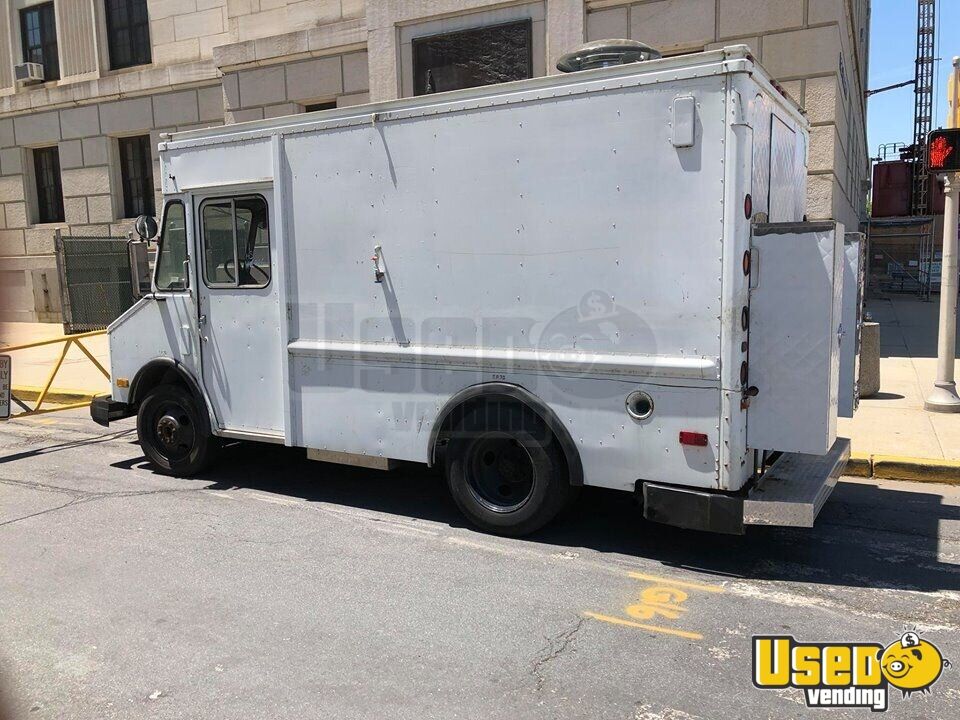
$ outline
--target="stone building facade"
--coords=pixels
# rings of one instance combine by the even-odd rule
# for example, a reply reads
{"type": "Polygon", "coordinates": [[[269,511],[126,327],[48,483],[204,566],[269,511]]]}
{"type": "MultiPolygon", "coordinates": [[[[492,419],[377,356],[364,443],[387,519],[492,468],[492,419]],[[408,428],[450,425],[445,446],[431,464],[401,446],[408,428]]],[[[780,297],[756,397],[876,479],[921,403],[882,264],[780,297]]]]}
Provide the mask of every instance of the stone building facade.
{"type": "Polygon", "coordinates": [[[867,0],[369,0],[0,0],[0,320],[59,320],[59,296],[53,246],[55,229],[71,235],[126,235],[136,210],[159,208],[159,168],[155,150],[160,133],[396,98],[428,90],[553,73],[558,56],[586,40],[623,36],[648,42],[670,55],[745,43],[808,113],[812,126],[809,163],[808,216],[839,219],[852,229],[863,219],[869,166],[865,142],[865,91],[870,7],[867,0]],[[28,61],[44,66],[44,80],[16,81],[14,67],[28,61]],[[489,59],[478,69],[448,58],[469,55],[489,59]],[[503,33],[509,28],[518,29],[506,42],[503,33]]]}

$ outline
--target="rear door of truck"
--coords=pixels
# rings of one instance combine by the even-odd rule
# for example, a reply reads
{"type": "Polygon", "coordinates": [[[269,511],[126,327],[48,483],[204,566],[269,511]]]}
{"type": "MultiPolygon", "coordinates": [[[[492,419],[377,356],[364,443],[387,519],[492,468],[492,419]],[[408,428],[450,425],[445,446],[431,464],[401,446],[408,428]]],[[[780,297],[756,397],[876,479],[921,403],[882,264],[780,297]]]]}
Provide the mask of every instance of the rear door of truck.
{"type": "Polygon", "coordinates": [[[755,265],[752,271],[749,313],[749,384],[755,394],[750,400],[747,427],[748,448],[822,455],[829,451],[836,437],[842,288],[843,226],[833,221],[820,222],[755,224],[752,229],[752,251],[755,265]]]}

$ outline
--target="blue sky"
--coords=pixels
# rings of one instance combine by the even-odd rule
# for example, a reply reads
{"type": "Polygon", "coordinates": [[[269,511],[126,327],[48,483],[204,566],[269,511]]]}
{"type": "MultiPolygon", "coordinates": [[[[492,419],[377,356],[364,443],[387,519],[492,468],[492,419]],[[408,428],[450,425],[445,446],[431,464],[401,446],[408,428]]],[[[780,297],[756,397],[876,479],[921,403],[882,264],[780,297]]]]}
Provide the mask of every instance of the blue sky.
{"type": "MultiPolygon", "coordinates": [[[[872,11],[868,88],[873,89],[913,78],[916,49],[916,29],[917,0],[872,0],[872,11]]],[[[913,124],[913,85],[875,95],[868,100],[868,150],[871,156],[876,156],[879,144],[889,142],[912,142],[913,124]]],[[[944,125],[946,116],[946,84],[953,56],[960,55],[960,0],[939,0],[938,35],[939,52],[938,77],[935,87],[936,108],[933,120],[933,128],[944,125]]]]}

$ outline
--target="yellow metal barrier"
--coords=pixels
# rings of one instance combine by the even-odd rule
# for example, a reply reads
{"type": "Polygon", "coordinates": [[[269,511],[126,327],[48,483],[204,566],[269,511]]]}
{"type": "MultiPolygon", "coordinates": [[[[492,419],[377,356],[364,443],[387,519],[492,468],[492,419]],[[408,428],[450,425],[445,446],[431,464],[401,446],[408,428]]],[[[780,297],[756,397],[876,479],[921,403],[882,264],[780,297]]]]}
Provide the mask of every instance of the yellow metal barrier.
{"type": "Polygon", "coordinates": [[[23,412],[10,415],[10,419],[50,413],[90,406],[90,400],[60,405],[52,408],[41,408],[60,369],[72,345],[76,345],[104,377],[110,380],[110,374],[94,356],[82,342],[83,339],[106,334],[106,330],[94,331],[7,347],[0,347],[0,354],[8,354],[16,351],[63,343],[63,347],[42,389],[37,397],[33,409],[28,408],[24,401],[20,399],[13,398],[11,389],[11,401],[15,401],[19,405],[27,409],[23,412]]]}

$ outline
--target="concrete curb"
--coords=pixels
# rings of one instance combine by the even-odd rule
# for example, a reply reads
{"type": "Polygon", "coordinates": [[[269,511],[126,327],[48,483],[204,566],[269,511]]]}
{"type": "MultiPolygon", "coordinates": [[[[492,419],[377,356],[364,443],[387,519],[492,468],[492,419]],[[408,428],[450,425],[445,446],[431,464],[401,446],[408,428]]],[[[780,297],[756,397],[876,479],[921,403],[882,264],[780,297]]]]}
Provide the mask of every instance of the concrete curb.
{"type": "MultiPolygon", "coordinates": [[[[59,389],[51,388],[48,392],[44,401],[59,404],[69,404],[89,402],[96,396],[105,393],[106,391],[98,391],[67,389],[59,389]]],[[[22,401],[35,402],[42,391],[42,387],[26,386],[15,386],[10,389],[12,395],[22,401]]]]}
{"type": "Polygon", "coordinates": [[[960,461],[933,459],[891,455],[852,453],[844,474],[850,476],[894,480],[960,485],[960,461]]]}
{"type": "Polygon", "coordinates": [[[871,456],[852,452],[844,473],[845,475],[859,477],[873,477],[873,468],[871,456]]]}

